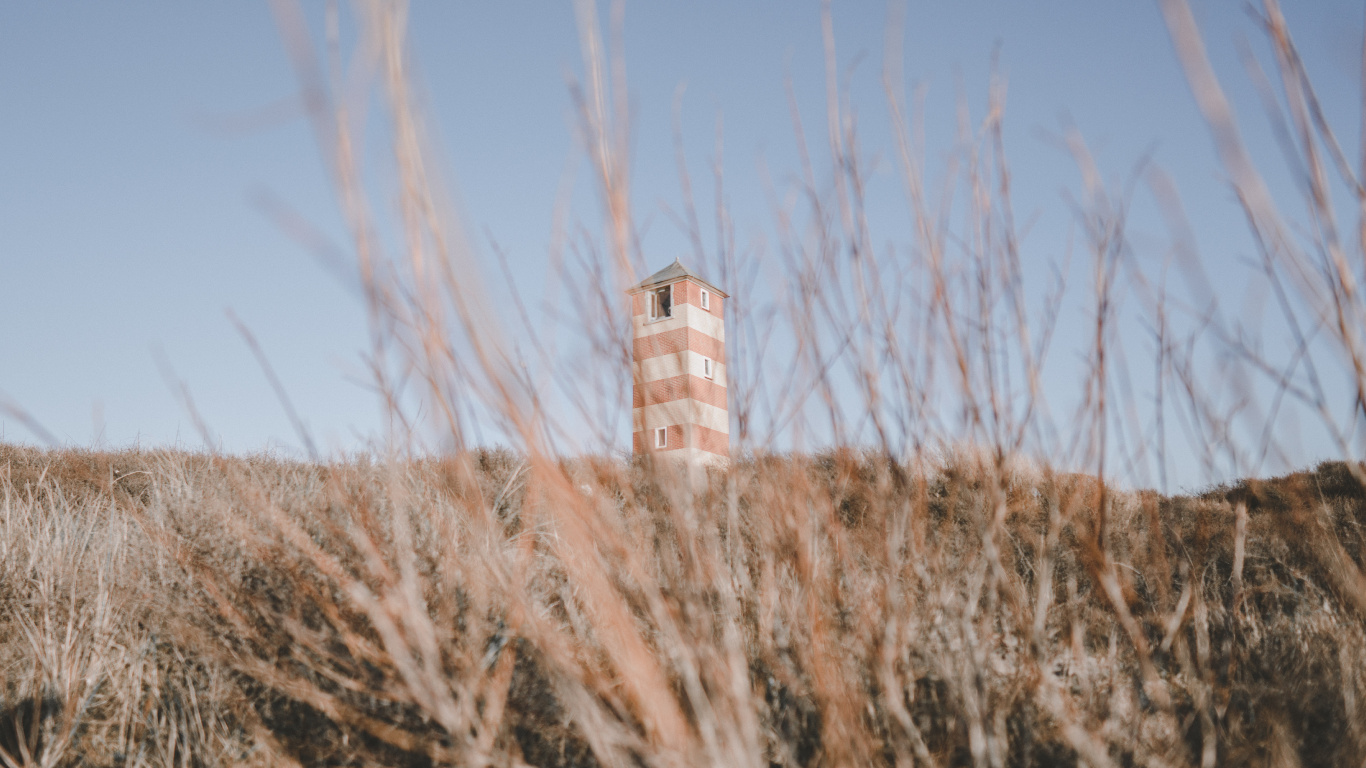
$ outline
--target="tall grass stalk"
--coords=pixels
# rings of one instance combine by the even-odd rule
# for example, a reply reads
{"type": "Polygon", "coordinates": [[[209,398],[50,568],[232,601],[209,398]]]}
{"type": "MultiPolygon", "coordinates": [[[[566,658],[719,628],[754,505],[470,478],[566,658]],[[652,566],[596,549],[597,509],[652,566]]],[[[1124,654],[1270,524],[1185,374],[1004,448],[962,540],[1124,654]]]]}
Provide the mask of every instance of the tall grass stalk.
{"type": "MultiPolygon", "coordinates": [[[[679,139],[683,226],[701,264],[735,288],[728,310],[737,458],[699,483],[651,459],[564,454],[568,420],[547,403],[567,401],[584,417],[630,381],[631,344],[622,293],[645,265],[631,206],[623,3],[612,4],[605,40],[595,2],[576,4],[586,77],[571,90],[603,217],[591,234],[565,237],[564,281],[583,287],[584,336],[612,378],[575,381],[544,339],[527,339],[549,377],[529,373],[478,280],[480,260],[445,201],[412,87],[402,3],[361,3],[355,68],[341,49],[338,9],[328,8],[325,51],[313,51],[302,7],[275,5],[349,229],[371,329],[368,363],[389,423],[382,451],[303,462],[267,456],[0,448],[0,761],[5,765],[898,765],[1359,765],[1366,748],[1366,493],[1354,450],[1366,400],[1361,292],[1366,192],[1324,115],[1275,0],[1261,6],[1280,84],[1265,89],[1302,175],[1309,227],[1296,229],[1258,176],[1183,0],[1160,5],[1255,242],[1292,348],[1276,358],[1231,319],[1177,302],[1179,292],[1139,264],[1127,236],[1127,191],[1107,187],[1081,136],[1065,138],[1081,176],[1079,257],[1089,260],[1090,283],[1077,290],[1060,264],[1040,300],[1031,286],[1012,205],[1003,78],[993,77],[984,116],[958,110],[959,141],[942,180],[927,179],[921,109],[907,99],[893,33],[883,75],[911,242],[883,249],[867,215],[869,166],[838,70],[831,9],[823,12],[827,102],[821,150],[795,102],[791,115],[801,154],[794,205],[775,206],[782,292],[764,295],[736,242],[717,142],[715,242],[708,248],[679,139]],[[1167,471],[1166,420],[1183,425],[1202,462],[1254,473],[1276,452],[1274,426],[1285,401],[1318,415],[1344,461],[1175,497],[1117,482],[1167,471]],[[374,65],[399,182],[397,244],[384,243],[362,172],[361,109],[346,73],[374,65]],[[1077,412],[1059,416],[1045,391],[1064,296],[1085,292],[1088,345],[1077,412]],[[1157,428],[1145,423],[1129,382],[1139,353],[1123,344],[1124,296],[1137,295],[1153,338],[1157,428]],[[1214,343],[1234,374],[1262,377],[1266,408],[1229,407],[1199,356],[1214,343]],[[757,375],[787,341],[793,363],[777,384],[757,375]],[[1360,216],[1354,240],[1337,220],[1344,193],[1360,216]],[[505,437],[510,449],[478,447],[481,422],[505,437]],[[772,450],[817,435],[830,445],[811,453],[772,450]],[[1330,376],[1352,383],[1346,417],[1330,376]],[[546,392],[543,377],[569,382],[561,393],[546,392]]],[[[1174,193],[1158,173],[1147,177],[1173,224],[1173,247],[1196,295],[1203,278],[1174,193]]]]}

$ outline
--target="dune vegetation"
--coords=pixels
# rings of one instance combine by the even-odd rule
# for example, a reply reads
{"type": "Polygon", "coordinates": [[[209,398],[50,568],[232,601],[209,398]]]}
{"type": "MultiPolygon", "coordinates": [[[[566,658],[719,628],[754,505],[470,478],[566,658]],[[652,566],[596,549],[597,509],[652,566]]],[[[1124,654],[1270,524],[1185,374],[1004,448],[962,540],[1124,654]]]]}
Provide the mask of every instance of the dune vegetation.
{"type": "MultiPolygon", "coordinates": [[[[911,241],[885,247],[865,217],[866,159],[831,49],[826,142],[777,216],[780,295],[762,295],[735,240],[718,161],[715,242],[703,237],[683,157],[681,223],[696,244],[695,260],[734,290],[726,315],[733,461],[698,479],[655,459],[563,450],[565,433],[628,400],[632,349],[622,290],[643,272],[629,186],[630,112],[618,39],[601,36],[595,2],[578,3],[585,77],[570,89],[603,220],[567,240],[593,374],[542,349],[520,304],[522,327],[489,309],[478,256],[445,211],[407,67],[401,4],[358,4],[358,62],[374,68],[398,194],[396,223],[361,182],[368,162],[357,126],[376,117],[355,103],[333,22],[322,54],[289,3],[276,4],[322,153],[335,184],[372,336],[366,360],[389,432],[364,454],[322,456],[300,425],[307,458],[219,453],[186,388],[183,404],[206,436],[204,451],[0,446],[0,764],[7,766],[413,765],[580,766],[1361,766],[1366,736],[1366,468],[1356,460],[1366,408],[1365,186],[1324,113],[1275,0],[1257,9],[1275,67],[1262,84],[1291,164],[1303,172],[1302,215],[1280,208],[1247,150],[1184,0],[1159,3],[1247,228],[1271,311],[1247,322],[1218,305],[1166,176],[1144,176],[1172,225],[1172,242],[1152,263],[1126,237],[1126,192],[1106,185],[1080,136],[1064,137],[1081,174],[1076,255],[1089,276],[1081,289],[1022,249],[1012,209],[1002,81],[991,83],[986,114],[963,126],[944,179],[927,179],[918,121],[889,50],[885,83],[911,241]],[[1313,425],[1339,459],[1274,478],[1259,470],[1287,456],[1276,436],[1286,408],[1313,425]],[[1063,322],[1091,338],[1075,372],[1080,401],[1066,416],[1048,394],[1060,374],[1049,345],[1063,322]],[[1209,470],[1208,486],[1190,494],[1148,491],[1176,460],[1209,470]],[[775,347],[794,361],[777,383],[757,374],[775,347]],[[1148,356],[1154,390],[1138,396],[1131,381],[1148,356]],[[1166,431],[1179,429],[1194,450],[1170,451],[1166,431]],[[509,447],[485,448],[476,421],[509,447]]],[[[251,333],[242,329],[292,420],[301,422],[251,333]]],[[[797,136],[817,135],[794,114],[797,136]]]]}
{"type": "Polygon", "coordinates": [[[998,467],[985,456],[949,456],[908,469],[879,456],[844,453],[738,461],[704,488],[662,481],[649,467],[608,460],[540,464],[508,451],[387,465],[362,460],[327,464],[169,452],[102,453],[8,448],[0,452],[0,667],[5,683],[0,744],[15,765],[640,765],[1197,765],[1353,765],[1366,750],[1366,576],[1366,492],[1345,464],[1173,498],[1127,491],[1106,496],[1111,534],[1097,546],[1099,484],[1090,476],[998,467]]]}

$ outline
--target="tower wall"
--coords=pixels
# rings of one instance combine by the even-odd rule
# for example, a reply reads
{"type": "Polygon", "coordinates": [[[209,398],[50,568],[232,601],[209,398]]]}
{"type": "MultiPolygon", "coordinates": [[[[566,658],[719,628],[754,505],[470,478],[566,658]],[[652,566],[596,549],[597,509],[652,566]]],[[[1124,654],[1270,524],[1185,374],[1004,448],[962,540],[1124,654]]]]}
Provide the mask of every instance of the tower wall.
{"type": "Polygon", "coordinates": [[[673,283],[672,316],[655,320],[649,318],[649,293],[665,286],[656,284],[633,294],[633,450],[637,453],[656,453],[662,457],[677,458],[695,464],[722,462],[729,458],[729,430],[725,355],[724,294],[709,288],[709,309],[701,307],[702,286],[686,277],[673,283]],[[666,447],[655,448],[655,429],[666,429],[666,447]],[[711,378],[707,378],[706,359],[712,360],[711,378]]]}

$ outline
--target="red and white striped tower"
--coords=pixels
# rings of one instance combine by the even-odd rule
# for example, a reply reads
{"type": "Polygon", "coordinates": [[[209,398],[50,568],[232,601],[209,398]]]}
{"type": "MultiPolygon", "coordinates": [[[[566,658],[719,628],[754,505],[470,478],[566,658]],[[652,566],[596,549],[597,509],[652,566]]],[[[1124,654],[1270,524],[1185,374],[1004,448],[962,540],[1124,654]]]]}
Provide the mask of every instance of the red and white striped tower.
{"type": "Polygon", "coordinates": [[[729,428],[726,384],[724,302],[729,295],[706,282],[676,261],[630,289],[633,309],[633,449],[636,454],[652,453],[698,466],[729,460],[729,428]]]}

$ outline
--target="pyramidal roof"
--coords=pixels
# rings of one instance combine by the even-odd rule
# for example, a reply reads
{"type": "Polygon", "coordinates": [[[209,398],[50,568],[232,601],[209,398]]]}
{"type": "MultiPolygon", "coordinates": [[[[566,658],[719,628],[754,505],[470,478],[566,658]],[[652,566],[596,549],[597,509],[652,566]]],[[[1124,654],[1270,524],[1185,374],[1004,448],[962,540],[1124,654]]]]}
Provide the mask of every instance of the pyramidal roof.
{"type": "Polygon", "coordinates": [[[655,286],[659,286],[685,279],[690,279],[709,289],[725,299],[728,295],[681,264],[676,258],[672,263],[657,272],[629,289],[628,293],[633,294],[655,286]]]}

